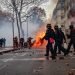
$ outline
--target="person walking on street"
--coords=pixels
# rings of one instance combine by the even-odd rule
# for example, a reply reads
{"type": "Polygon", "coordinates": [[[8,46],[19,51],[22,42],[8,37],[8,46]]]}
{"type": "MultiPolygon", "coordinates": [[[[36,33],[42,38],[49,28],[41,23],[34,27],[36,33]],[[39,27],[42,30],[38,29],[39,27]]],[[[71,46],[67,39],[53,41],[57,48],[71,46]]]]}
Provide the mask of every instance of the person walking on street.
{"type": "Polygon", "coordinates": [[[46,28],[47,26],[47,29],[45,35],[42,39],[43,41],[44,39],[48,41],[48,42],[46,46],[46,52],[45,56],[49,56],[49,49],[51,53],[51,57],[52,59],[56,59],[56,58],[54,54],[53,46],[54,38],[54,31],[51,26],[51,24],[47,24],[46,28]]]}
{"type": "Polygon", "coordinates": [[[70,31],[70,35],[67,34],[67,36],[70,40],[69,45],[68,43],[67,53],[71,52],[70,51],[71,46],[73,45],[74,49],[74,53],[75,51],[75,29],[73,25],[71,24],[69,27],[70,31]]]}
{"type": "Polygon", "coordinates": [[[63,42],[64,39],[66,43],[66,41],[65,36],[63,32],[60,30],[59,29],[57,25],[54,26],[55,32],[55,40],[54,51],[56,56],[57,54],[57,47],[58,49],[58,50],[62,51],[64,53],[64,57],[66,54],[66,49],[62,46],[63,42]]]}
{"type": "MultiPolygon", "coordinates": [[[[59,28],[60,34],[61,32],[62,37],[61,42],[62,40],[61,44],[64,45],[65,42],[66,44],[66,38],[64,32],[63,33],[62,28],[59,28]]],[[[61,54],[61,50],[59,48],[58,50],[58,54],[61,54]]]]}

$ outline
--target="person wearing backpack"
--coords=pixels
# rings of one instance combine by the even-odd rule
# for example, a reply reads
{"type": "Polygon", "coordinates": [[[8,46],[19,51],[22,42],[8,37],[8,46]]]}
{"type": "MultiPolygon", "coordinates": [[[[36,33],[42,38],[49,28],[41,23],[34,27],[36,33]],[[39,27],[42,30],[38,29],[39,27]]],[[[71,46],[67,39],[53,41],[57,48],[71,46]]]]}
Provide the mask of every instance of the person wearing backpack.
{"type": "Polygon", "coordinates": [[[53,44],[54,42],[54,31],[51,26],[51,24],[47,24],[46,28],[47,28],[45,35],[42,39],[43,41],[44,39],[48,41],[47,45],[46,46],[46,52],[45,56],[49,56],[49,49],[51,53],[51,57],[52,59],[56,59],[56,58],[54,54],[53,44]]]}
{"type": "Polygon", "coordinates": [[[67,53],[71,52],[70,51],[71,46],[73,45],[74,51],[75,53],[75,29],[73,25],[71,24],[69,27],[70,31],[70,35],[67,34],[67,36],[70,40],[69,45],[68,43],[67,53]]]}
{"type": "Polygon", "coordinates": [[[61,31],[57,25],[54,26],[55,32],[55,40],[54,51],[56,56],[57,54],[57,47],[59,51],[60,49],[60,53],[62,51],[64,54],[65,57],[66,53],[66,49],[62,46],[63,42],[64,39],[66,43],[66,41],[65,36],[63,32],[61,31]]]}

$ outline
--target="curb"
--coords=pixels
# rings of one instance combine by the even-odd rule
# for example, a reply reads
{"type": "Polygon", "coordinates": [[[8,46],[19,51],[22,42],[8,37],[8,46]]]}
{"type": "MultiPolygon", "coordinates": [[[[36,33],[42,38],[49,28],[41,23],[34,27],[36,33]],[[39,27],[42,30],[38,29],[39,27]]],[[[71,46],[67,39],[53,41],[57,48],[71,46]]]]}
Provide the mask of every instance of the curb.
{"type": "Polygon", "coordinates": [[[18,48],[16,49],[12,49],[1,51],[0,54],[1,56],[3,53],[7,53],[13,51],[20,49],[18,48]]]}

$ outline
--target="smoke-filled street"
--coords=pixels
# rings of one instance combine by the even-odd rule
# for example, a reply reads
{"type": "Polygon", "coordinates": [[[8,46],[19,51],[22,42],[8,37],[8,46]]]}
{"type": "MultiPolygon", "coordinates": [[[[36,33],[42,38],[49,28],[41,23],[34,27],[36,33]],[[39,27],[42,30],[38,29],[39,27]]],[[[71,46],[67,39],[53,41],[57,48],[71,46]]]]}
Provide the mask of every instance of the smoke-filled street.
{"type": "Polygon", "coordinates": [[[0,0],[0,75],[75,75],[75,0],[0,0]]]}
{"type": "Polygon", "coordinates": [[[58,55],[56,59],[57,60],[52,60],[49,56],[49,59],[44,56],[45,52],[45,49],[20,49],[22,50],[13,51],[15,52],[6,53],[2,55],[0,55],[0,75],[69,75],[69,73],[73,72],[75,75],[75,64],[74,66],[75,62],[75,55],[74,55],[71,53],[67,56],[63,58],[59,58],[64,56],[63,55],[62,53],[62,55],[58,55]]]}

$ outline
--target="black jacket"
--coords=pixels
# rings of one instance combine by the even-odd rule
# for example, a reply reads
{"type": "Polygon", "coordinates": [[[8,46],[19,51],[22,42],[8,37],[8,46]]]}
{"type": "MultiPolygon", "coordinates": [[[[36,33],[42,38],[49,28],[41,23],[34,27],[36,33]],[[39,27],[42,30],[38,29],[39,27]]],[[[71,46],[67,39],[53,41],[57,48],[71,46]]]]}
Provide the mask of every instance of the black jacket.
{"type": "Polygon", "coordinates": [[[51,42],[49,40],[50,38],[54,38],[54,30],[52,29],[47,29],[44,37],[42,38],[49,41],[47,42],[51,42]]]}
{"type": "Polygon", "coordinates": [[[66,40],[64,33],[63,34],[62,30],[59,30],[59,29],[55,31],[55,42],[63,43],[63,40],[67,41],[66,40]]]}
{"type": "Polygon", "coordinates": [[[70,35],[68,35],[68,36],[74,44],[75,42],[75,29],[73,29],[70,31],[70,35]]]}

